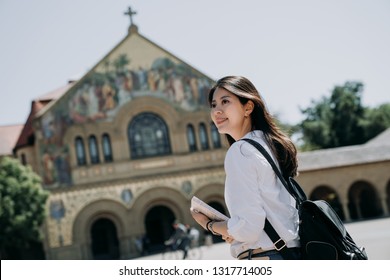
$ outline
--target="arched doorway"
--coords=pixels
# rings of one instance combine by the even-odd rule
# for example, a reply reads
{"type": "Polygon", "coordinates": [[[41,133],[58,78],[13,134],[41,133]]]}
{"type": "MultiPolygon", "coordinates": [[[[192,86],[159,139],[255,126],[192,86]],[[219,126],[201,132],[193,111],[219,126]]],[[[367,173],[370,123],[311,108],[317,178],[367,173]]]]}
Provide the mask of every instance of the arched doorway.
{"type": "Polygon", "coordinates": [[[349,208],[351,219],[364,219],[377,217],[383,215],[383,210],[381,207],[379,198],[375,189],[372,185],[364,181],[360,181],[353,184],[350,189],[348,194],[349,198],[349,208]]]}
{"type": "Polygon", "coordinates": [[[216,201],[211,201],[207,203],[209,204],[209,205],[220,212],[225,215],[227,215],[224,207],[220,202],[216,201]]]}
{"type": "MultiPolygon", "coordinates": [[[[208,202],[209,205],[223,214],[227,215],[225,209],[223,205],[217,201],[212,201],[208,202]]],[[[212,235],[213,243],[215,243],[224,242],[224,240],[220,237],[222,236],[212,235]]]]}
{"type": "Polygon", "coordinates": [[[323,200],[329,203],[329,204],[338,215],[343,222],[345,219],[344,211],[337,194],[331,187],[325,186],[319,186],[312,192],[309,198],[311,200],[323,200]]]}
{"type": "Polygon", "coordinates": [[[145,217],[145,223],[146,235],[149,241],[149,252],[156,252],[160,251],[164,249],[164,242],[172,235],[173,231],[172,223],[175,219],[175,216],[172,210],[165,206],[158,205],[152,208],[148,211],[145,217]]]}
{"type": "Polygon", "coordinates": [[[120,254],[119,251],[119,243],[117,235],[117,231],[116,227],[113,222],[109,219],[105,218],[100,218],[92,224],[91,231],[92,249],[93,259],[102,259],[106,260],[115,259],[119,259],[120,254]]]}

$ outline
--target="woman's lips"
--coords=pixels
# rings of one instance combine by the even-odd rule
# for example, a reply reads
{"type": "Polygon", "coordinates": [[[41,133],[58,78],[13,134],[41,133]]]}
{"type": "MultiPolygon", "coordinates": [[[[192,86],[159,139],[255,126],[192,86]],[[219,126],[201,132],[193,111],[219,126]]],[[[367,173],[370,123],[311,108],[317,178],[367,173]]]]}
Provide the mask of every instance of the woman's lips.
{"type": "Polygon", "coordinates": [[[222,123],[228,119],[226,118],[218,118],[220,119],[216,119],[216,124],[218,125],[222,123]]]}

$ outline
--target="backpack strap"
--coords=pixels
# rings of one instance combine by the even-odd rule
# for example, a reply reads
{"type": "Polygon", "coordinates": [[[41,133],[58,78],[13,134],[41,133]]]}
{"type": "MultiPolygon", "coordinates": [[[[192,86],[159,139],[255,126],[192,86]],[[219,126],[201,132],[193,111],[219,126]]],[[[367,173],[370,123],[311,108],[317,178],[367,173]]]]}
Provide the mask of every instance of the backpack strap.
{"type": "Polygon", "coordinates": [[[299,206],[302,202],[307,200],[306,194],[296,181],[293,178],[289,177],[287,182],[286,180],[281,173],[279,169],[276,165],[272,158],[261,144],[254,140],[246,138],[245,138],[241,140],[243,140],[253,145],[257,150],[263,154],[263,155],[267,160],[273,169],[275,173],[282,183],[283,185],[290,194],[296,201],[297,204],[296,207],[298,210],[298,204],[299,206]]]}
{"type": "MultiPolygon", "coordinates": [[[[296,190],[291,187],[284,178],[278,168],[274,162],[272,158],[264,148],[263,146],[256,141],[251,139],[245,138],[241,140],[243,140],[251,144],[260,151],[270,164],[278,177],[286,189],[294,198],[298,202],[300,201],[300,197],[296,190]]],[[[286,242],[282,239],[271,224],[267,218],[265,220],[264,230],[267,234],[274,244],[275,249],[280,252],[284,259],[293,259],[291,253],[288,249],[286,242]]]]}
{"type": "Polygon", "coordinates": [[[290,194],[292,196],[298,201],[299,201],[299,197],[294,189],[292,189],[290,185],[287,182],[276,165],[272,158],[261,144],[254,140],[246,138],[245,138],[241,140],[243,140],[251,144],[261,152],[262,154],[267,160],[282,183],[283,185],[290,194]]]}
{"type": "Polygon", "coordinates": [[[278,234],[267,218],[265,220],[264,230],[272,241],[275,249],[276,250],[282,255],[284,259],[289,260],[294,259],[291,253],[291,251],[289,251],[286,243],[278,234]]]}

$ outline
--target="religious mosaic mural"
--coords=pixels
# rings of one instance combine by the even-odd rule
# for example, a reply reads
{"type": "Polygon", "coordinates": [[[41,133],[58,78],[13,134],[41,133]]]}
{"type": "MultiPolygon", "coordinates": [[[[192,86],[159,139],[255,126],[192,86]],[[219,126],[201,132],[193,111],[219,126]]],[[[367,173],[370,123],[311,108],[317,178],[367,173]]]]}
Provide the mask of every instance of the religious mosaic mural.
{"type": "Polygon", "coordinates": [[[71,122],[80,123],[88,121],[103,120],[111,119],[122,105],[130,101],[136,97],[150,95],[163,98],[186,110],[194,110],[200,105],[206,105],[207,90],[211,87],[209,80],[201,77],[190,68],[183,64],[176,64],[168,58],[157,58],[149,69],[144,69],[140,67],[135,70],[128,69],[129,60],[125,55],[121,55],[112,64],[116,70],[103,73],[93,72],[81,86],[76,89],[73,95],[68,102],[69,116],[71,122]]]}
{"type": "Polygon", "coordinates": [[[112,121],[116,114],[123,105],[136,98],[144,96],[154,96],[168,101],[174,106],[183,110],[192,111],[207,105],[207,94],[211,84],[211,80],[195,71],[186,64],[178,63],[168,57],[157,57],[148,68],[137,67],[131,68],[131,59],[125,54],[121,54],[113,61],[106,60],[101,63],[103,71],[92,71],[79,83],[69,90],[67,94],[57,101],[54,108],[44,114],[41,120],[41,127],[43,138],[43,145],[41,145],[40,152],[43,169],[43,179],[46,187],[67,186],[72,185],[68,144],[63,142],[64,135],[68,126],[90,122],[112,121]]]}

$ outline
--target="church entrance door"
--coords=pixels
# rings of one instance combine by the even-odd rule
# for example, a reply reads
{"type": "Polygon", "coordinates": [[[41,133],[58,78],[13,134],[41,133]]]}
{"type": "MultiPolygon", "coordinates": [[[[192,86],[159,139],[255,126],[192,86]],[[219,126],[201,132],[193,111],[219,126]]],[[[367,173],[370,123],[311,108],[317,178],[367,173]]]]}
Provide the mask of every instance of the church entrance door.
{"type": "Polygon", "coordinates": [[[107,260],[114,259],[119,259],[119,245],[116,228],[113,222],[109,219],[105,218],[101,218],[94,222],[91,228],[92,250],[94,260],[95,259],[107,260]]]}

